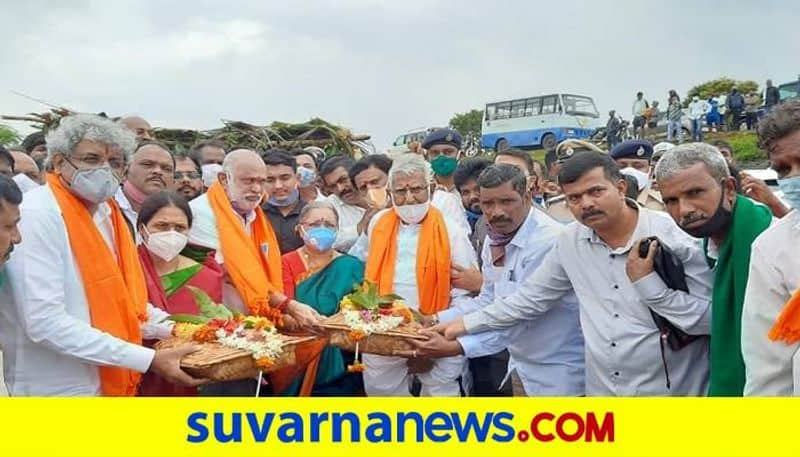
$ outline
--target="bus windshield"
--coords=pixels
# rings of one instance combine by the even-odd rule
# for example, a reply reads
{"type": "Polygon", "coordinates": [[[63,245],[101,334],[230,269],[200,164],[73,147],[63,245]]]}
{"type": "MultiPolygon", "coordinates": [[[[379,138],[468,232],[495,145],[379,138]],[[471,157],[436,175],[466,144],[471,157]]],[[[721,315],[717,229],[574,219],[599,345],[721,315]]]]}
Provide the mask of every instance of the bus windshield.
{"type": "Polygon", "coordinates": [[[566,94],[562,94],[562,98],[564,104],[565,114],[598,118],[599,114],[591,97],[566,94]]]}
{"type": "Polygon", "coordinates": [[[779,97],[780,101],[786,101],[786,100],[800,96],[800,79],[798,82],[794,82],[783,84],[778,86],[779,92],[779,97]]]}

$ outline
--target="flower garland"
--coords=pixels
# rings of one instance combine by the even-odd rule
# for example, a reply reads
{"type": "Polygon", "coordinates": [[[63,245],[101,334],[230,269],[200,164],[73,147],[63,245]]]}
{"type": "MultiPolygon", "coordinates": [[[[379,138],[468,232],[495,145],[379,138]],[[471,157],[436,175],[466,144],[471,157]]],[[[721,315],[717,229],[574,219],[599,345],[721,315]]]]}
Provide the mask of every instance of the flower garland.
{"type": "Polygon", "coordinates": [[[360,348],[360,342],[372,334],[384,332],[395,329],[404,323],[412,322],[414,318],[413,314],[400,297],[393,295],[379,297],[376,292],[377,286],[366,281],[362,286],[343,298],[340,303],[340,309],[345,324],[350,330],[347,337],[355,343],[355,352],[354,363],[347,367],[347,371],[353,373],[359,373],[364,371],[365,367],[359,358],[360,348]]]}
{"type": "Polygon", "coordinates": [[[244,316],[240,315],[229,319],[214,319],[203,325],[183,323],[176,324],[172,332],[177,337],[203,343],[209,342],[218,343],[225,346],[250,352],[255,360],[257,366],[263,370],[273,367],[278,357],[283,353],[283,343],[272,321],[264,317],[244,316]]]}

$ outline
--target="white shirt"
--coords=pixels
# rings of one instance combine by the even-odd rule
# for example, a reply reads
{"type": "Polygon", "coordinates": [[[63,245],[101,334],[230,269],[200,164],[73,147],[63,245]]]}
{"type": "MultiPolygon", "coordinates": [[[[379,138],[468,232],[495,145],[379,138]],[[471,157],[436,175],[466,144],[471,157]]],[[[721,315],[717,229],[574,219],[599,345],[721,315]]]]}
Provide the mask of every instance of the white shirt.
{"type": "MultiPolygon", "coordinates": [[[[193,217],[192,226],[189,233],[189,243],[198,246],[214,250],[216,262],[224,267],[224,258],[221,248],[215,214],[210,205],[207,194],[203,194],[189,202],[193,217]]],[[[223,303],[232,310],[246,315],[250,313],[235,285],[231,281],[230,277],[227,273],[224,279],[222,292],[223,303]]],[[[256,216],[255,211],[251,211],[244,219],[239,218],[248,234],[252,234],[252,224],[256,216]]],[[[278,246],[266,246],[265,255],[269,249],[278,249],[278,246]]]]}
{"type": "MultiPolygon", "coordinates": [[[[416,270],[417,251],[419,236],[420,224],[409,225],[402,222],[398,231],[394,286],[394,292],[402,297],[411,309],[419,310],[416,270]]],[[[444,217],[451,249],[451,264],[468,267],[477,265],[477,259],[473,247],[465,233],[453,222],[446,215],[444,217]]],[[[384,209],[377,213],[370,222],[367,235],[359,238],[349,253],[366,262],[369,250],[369,239],[376,223],[387,211],[393,211],[393,209],[384,209]]],[[[453,288],[451,292],[451,307],[463,306],[469,301],[468,296],[469,292],[461,289],[453,288]]]]}
{"type": "Polygon", "coordinates": [[[744,359],[746,380],[744,390],[745,396],[781,396],[800,395],[800,343],[789,344],[779,341],[771,341],[767,335],[774,325],[787,302],[800,284],[800,260],[794,248],[800,244],[800,211],[793,210],[759,235],[752,245],[750,267],[742,314],[742,354],[744,359]]]}
{"type": "Polygon", "coordinates": [[[114,198],[125,217],[130,223],[133,229],[135,236],[135,241],[138,246],[142,241],[138,232],[137,222],[138,218],[138,213],[133,208],[130,202],[124,193],[121,186],[120,186],[114,196],[114,198]]]}
{"type": "Polygon", "coordinates": [[[438,209],[468,235],[467,238],[472,233],[472,229],[466,217],[461,199],[452,193],[438,188],[434,193],[431,202],[432,206],[438,209]]]}
{"type": "Polygon", "coordinates": [[[647,108],[647,104],[646,100],[642,98],[643,99],[636,99],[633,103],[632,109],[632,113],[634,117],[643,116],[647,108]]]}
{"type": "Polygon", "coordinates": [[[700,119],[709,111],[709,107],[708,103],[703,100],[697,100],[699,101],[694,101],[689,104],[689,117],[693,120],[700,119]]]}
{"type": "Polygon", "coordinates": [[[522,320],[535,320],[561,302],[564,295],[574,290],[580,303],[580,317],[586,345],[586,394],[593,396],[649,396],[706,395],[708,386],[708,339],[701,339],[677,352],[665,345],[665,355],[672,387],[668,390],[660,350],[660,335],[648,308],[652,309],[689,334],[710,334],[710,305],[713,276],[699,242],[681,230],[667,214],[639,207],[637,225],[632,236],[624,247],[611,250],[591,229],[577,222],[568,225],[536,271],[522,283],[517,292],[464,317],[464,323],[469,333],[512,326],[522,320]],[[634,242],[654,234],[674,251],[684,266],[689,293],[669,289],[655,271],[633,283],[628,278],[625,267],[629,252],[634,242]]]}
{"type": "MultiPolygon", "coordinates": [[[[148,371],[154,354],[152,349],[127,342],[92,327],[89,308],[78,267],[73,256],[61,211],[49,187],[43,186],[27,193],[20,208],[21,216],[19,227],[24,236],[21,244],[16,247],[6,267],[6,280],[0,292],[0,340],[5,352],[4,372],[10,394],[16,396],[92,396],[102,394],[97,366],[117,366],[141,372],[148,371]]],[[[142,336],[146,339],[160,339],[170,336],[171,324],[161,323],[168,315],[148,304],[148,322],[142,324],[142,336]]],[[[95,227],[86,229],[98,228],[115,256],[109,205],[101,204],[94,215],[95,227]]]]}
{"type": "Polygon", "coordinates": [[[365,209],[355,205],[347,204],[334,194],[327,196],[327,201],[335,208],[338,214],[339,222],[339,227],[334,245],[334,249],[343,252],[347,252],[354,244],[359,236],[357,226],[365,214],[365,209]]]}
{"type": "MultiPolygon", "coordinates": [[[[507,348],[510,354],[508,373],[516,369],[528,396],[579,396],[585,394],[584,353],[584,342],[579,319],[579,306],[575,294],[570,292],[556,305],[535,321],[524,321],[506,329],[464,336],[458,339],[467,357],[472,358],[493,354],[507,348]]],[[[482,263],[483,284],[480,294],[468,303],[470,312],[489,305],[498,297],[504,298],[513,294],[524,280],[534,273],[565,227],[539,210],[533,208],[505,250],[504,265],[497,267],[492,264],[490,241],[487,237],[483,246],[482,263]]],[[[446,322],[458,317],[457,309],[449,309],[439,313],[440,322],[446,322]]]]}

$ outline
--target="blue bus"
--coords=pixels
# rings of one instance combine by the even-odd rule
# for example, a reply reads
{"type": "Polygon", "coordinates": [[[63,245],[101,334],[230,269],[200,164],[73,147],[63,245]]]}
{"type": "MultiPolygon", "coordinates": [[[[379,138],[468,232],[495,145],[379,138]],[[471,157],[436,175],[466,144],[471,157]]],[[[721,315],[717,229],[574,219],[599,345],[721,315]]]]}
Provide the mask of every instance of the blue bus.
{"type": "Polygon", "coordinates": [[[541,148],[552,150],[561,140],[589,138],[602,123],[599,118],[599,114],[592,98],[587,96],[570,94],[552,94],[548,95],[491,103],[486,104],[483,119],[481,143],[483,148],[498,150],[513,148],[528,149],[541,148]]]}

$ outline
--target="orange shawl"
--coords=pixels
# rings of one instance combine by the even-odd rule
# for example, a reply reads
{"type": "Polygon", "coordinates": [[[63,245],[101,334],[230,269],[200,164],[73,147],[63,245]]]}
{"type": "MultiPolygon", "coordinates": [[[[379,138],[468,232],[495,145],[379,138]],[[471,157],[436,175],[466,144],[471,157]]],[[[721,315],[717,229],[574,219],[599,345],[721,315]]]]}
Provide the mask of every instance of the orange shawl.
{"type": "Polygon", "coordinates": [[[222,185],[218,181],[208,188],[207,197],[215,217],[225,268],[251,315],[262,315],[269,310],[269,296],[272,291],[283,291],[281,264],[281,256],[277,239],[271,226],[260,208],[255,208],[255,219],[252,224],[252,236],[246,232],[240,218],[234,211],[222,185]]]}
{"type": "MultiPolygon", "coordinates": [[[[451,249],[446,226],[442,215],[438,209],[431,207],[421,224],[418,243],[416,262],[416,273],[419,303],[419,309],[423,314],[430,315],[447,308],[450,302],[451,258],[451,249]]],[[[389,210],[377,221],[370,237],[370,244],[365,273],[365,280],[377,283],[380,294],[393,293],[394,273],[397,257],[397,238],[401,221],[394,210],[389,210]]]]}
{"type": "MultiPolygon", "coordinates": [[[[56,174],[48,174],[46,179],[61,211],[68,235],[71,250],[77,264],[82,281],[89,309],[92,327],[134,344],[142,345],[141,325],[146,319],[147,291],[144,276],[139,262],[137,250],[123,215],[113,198],[107,202],[111,209],[111,218],[118,261],[110,250],[84,203],[69,191],[56,174]]],[[[102,393],[107,396],[131,396],[135,394],[141,375],[137,372],[125,368],[100,366],[99,371],[102,393]]]]}
{"type": "Polygon", "coordinates": [[[800,341],[800,288],[794,292],[784,307],[778,319],[772,328],[769,333],[769,338],[774,341],[783,341],[787,344],[793,344],[800,341]]]}

